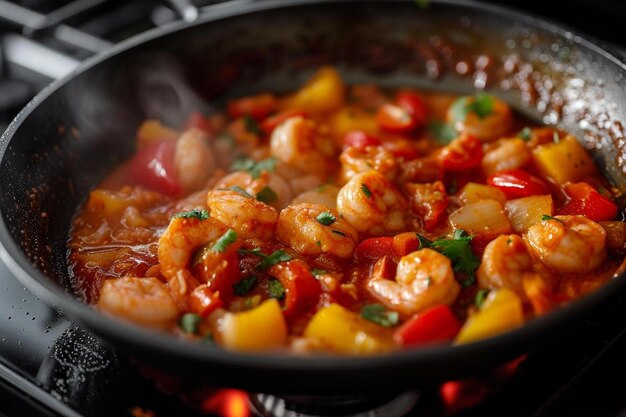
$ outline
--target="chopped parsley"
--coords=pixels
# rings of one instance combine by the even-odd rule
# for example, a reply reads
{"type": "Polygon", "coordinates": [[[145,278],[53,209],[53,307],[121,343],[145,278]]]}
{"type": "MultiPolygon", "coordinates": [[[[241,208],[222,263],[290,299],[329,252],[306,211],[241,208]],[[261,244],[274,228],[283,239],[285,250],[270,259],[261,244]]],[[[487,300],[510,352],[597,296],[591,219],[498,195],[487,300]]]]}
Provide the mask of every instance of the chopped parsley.
{"type": "Polygon", "coordinates": [[[237,283],[233,285],[234,293],[239,296],[243,296],[249,293],[253,289],[257,282],[257,276],[247,276],[237,283]]]}
{"type": "Polygon", "coordinates": [[[320,242],[319,240],[315,242],[316,245],[321,247],[321,240],[320,242]]]}
{"type": "Polygon", "coordinates": [[[325,211],[321,213],[316,218],[319,223],[325,226],[328,226],[332,224],[337,220],[335,216],[329,211],[325,211]]]}
{"type": "Polygon", "coordinates": [[[561,220],[555,217],[549,215],[543,214],[541,218],[541,221],[545,221],[554,220],[559,222],[563,224],[565,223],[561,220]]]}
{"type": "Polygon", "coordinates": [[[473,254],[470,244],[473,236],[468,236],[464,230],[456,229],[453,234],[452,239],[439,239],[431,243],[432,247],[438,250],[452,261],[454,270],[458,272],[464,272],[468,277],[461,284],[465,287],[473,284],[475,279],[475,271],[480,264],[480,260],[473,254]]]}
{"type": "Polygon", "coordinates": [[[257,122],[249,115],[247,113],[244,117],[244,122],[246,130],[250,133],[261,136],[261,130],[257,122]]]}
{"type": "Polygon", "coordinates": [[[419,245],[418,249],[428,248],[432,248],[433,244],[433,241],[430,240],[423,236],[418,233],[416,233],[416,235],[419,241],[419,245]]]}
{"type": "Polygon", "coordinates": [[[178,213],[174,215],[174,218],[193,219],[197,219],[203,221],[203,220],[207,220],[209,217],[209,212],[206,210],[194,209],[192,210],[178,213]]]}
{"type": "Polygon", "coordinates": [[[264,187],[264,188],[259,191],[256,195],[256,199],[259,201],[266,203],[270,203],[278,201],[278,196],[274,190],[267,186],[264,187]]]}
{"type": "Polygon", "coordinates": [[[293,258],[289,254],[282,249],[277,250],[268,255],[261,252],[260,248],[255,248],[251,250],[241,249],[239,251],[240,254],[248,254],[260,257],[263,260],[255,267],[258,269],[265,269],[269,267],[277,264],[281,262],[285,262],[290,260],[293,258]]]}
{"type": "Polygon", "coordinates": [[[245,171],[249,173],[252,178],[256,179],[260,176],[263,171],[273,172],[275,169],[277,161],[275,157],[271,157],[260,161],[255,161],[251,159],[247,158],[241,158],[234,161],[230,168],[231,170],[236,171],[245,171]]]}
{"type": "Polygon", "coordinates": [[[257,256],[262,257],[266,256],[266,255],[262,253],[260,248],[255,248],[250,250],[246,249],[240,249],[238,252],[241,254],[248,254],[257,256]]]}
{"type": "Polygon", "coordinates": [[[250,198],[254,198],[252,195],[242,188],[238,186],[232,186],[226,189],[219,189],[222,190],[227,190],[234,191],[245,197],[250,198]]]}
{"type": "Polygon", "coordinates": [[[530,127],[526,126],[521,131],[517,133],[517,137],[523,140],[524,141],[530,141],[532,138],[532,130],[530,127]]]}
{"type": "Polygon", "coordinates": [[[248,310],[256,307],[260,304],[261,300],[261,296],[257,294],[251,297],[245,298],[243,306],[245,310],[248,310]]]}
{"type": "Polygon", "coordinates": [[[285,289],[281,282],[276,279],[270,279],[268,282],[268,287],[267,287],[269,295],[273,298],[280,300],[284,299],[285,295],[285,289]]]}
{"type": "Polygon", "coordinates": [[[450,107],[454,122],[464,121],[469,113],[475,113],[479,119],[484,119],[493,113],[494,103],[494,96],[482,92],[476,94],[472,97],[462,97],[456,100],[450,107]]]}
{"type": "Polygon", "coordinates": [[[489,290],[485,289],[480,289],[476,294],[474,302],[476,306],[480,309],[486,298],[489,292],[489,290]]]}
{"type": "Polygon", "coordinates": [[[369,198],[373,195],[372,194],[370,190],[367,185],[362,183],[361,186],[361,190],[366,197],[369,198]]]}
{"type": "Polygon", "coordinates": [[[371,304],[362,307],[361,312],[361,316],[365,319],[387,328],[392,327],[398,324],[399,320],[399,313],[392,311],[387,311],[382,305],[378,304],[371,304]]]}
{"type": "Polygon", "coordinates": [[[428,124],[428,130],[432,135],[437,143],[442,145],[446,145],[458,137],[458,134],[454,126],[448,123],[444,123],[440,121],[436,121],[428,124]]]}
{"type": "Polygon", "coordinates": [[[345,237],[346,235],[344,232],[336,229],[331,229],[331,232],[338,235],[343,236],[345,237]]]}
{"type": "Polygon", "coordinates": [[[190,334],[194,334],[198,332],[198,327],[201,321],[201,317],[194,313],[185,313],[180,319],[178,324],[181,329],[186,333],[190,334]]]}
{"type": "Polygon", "coordinates": [[[322,275],[327,273],[327,271],[322,269],[315,268],[310,271],[312,275],[317,276],[322,275]]]}
{"type": "Polygon", "coordinates": [[[234,230],[230,229],[219,238],[210,249],[216,252],[223,253],[230,245],[236,241],[237,237],[237,233],[234,230]]]}

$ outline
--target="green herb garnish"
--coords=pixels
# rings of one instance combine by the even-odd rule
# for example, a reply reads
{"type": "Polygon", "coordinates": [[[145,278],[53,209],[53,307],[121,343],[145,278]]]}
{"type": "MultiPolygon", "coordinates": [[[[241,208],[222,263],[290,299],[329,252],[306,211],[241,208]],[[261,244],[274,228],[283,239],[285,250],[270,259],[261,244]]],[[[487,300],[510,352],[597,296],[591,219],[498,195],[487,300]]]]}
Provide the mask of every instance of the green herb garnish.
{"type": "Polygon", "coordinates": [[[483,119],[492,114],[494,105],[494,97],[486,93],[476,93],[473,97],[462,97],[453,102],[450,109],[455,123],[460,121],[464,121],[469,113],[472,112],[477,115],[479,119],[483,119]]]}
{"type": "Polygon", "coordinates": [[[344,232],[336,229],[331,229],[331,232],[338,235],[343,236],[345,237],[346,235],[344,232]]]}
{"type": "Polygon", "coordinates": [[[423,236],[418,233],[416,233],[416,235],[419,241],[419,245],[418,249],[428,248],[432,248],[433,244],[433,241],[430,240],[423,236]]]}
{"type": "Polygon", "coordinates": [[[563,224],[565,223],[561,220],[555,217],[549,215],[543,214],[541,218],[541,221],[545,221],[554,220],[559,222],[563,224]]]}
{"type": "Polygon", "coordinates": [[[316,218],[319,223],[325,226],[328,226],[332,224],[336,221],[336,217],[329,211],[325,211],[321,213],[316,218]]]}
{"type": "Polygon", "coordinates": [[[310,271],[312,275],[317,276],[322,275],[327,273],[327,271],[322,269],[315,268],[310,271]]]}
{"type": "Polygon", "coordinates": [[[210,249],[216,252],[223,253],[230,245],[236,241],[237,237],[237,233],[234,230],[230,229],[222,235],[215,243],[210,249]]]}
{"type": "Polygon", "coordinates": [[[192,210],[178,213],[173,216],[175,218],[191,219],[206,220],[209,218],[209,212],[206,210],[194,209],[192,210]]]}
{"type": "Polygon", "coordinates": [[[259,305],[261,301],[261,296],[258,294],[251,297],[245,298],[243,306],[245,310],[247,310],[251,309],[259,305]]]}
{"type": "Polygon", "coordinates": [[[201,317],[194,313],[185,313],[180,319],[178,324],[181,329],[186,333],[190,334],[194,334],[198,332],[198,327],[201,321],[201,317]]]}
{"type": "Polygon", "coordinates": [[[237,283],[233,285],[234,293],[239,296],[244,296],[252,290],[256,284],[258,279],[254,276],[247,276],[237,283]]]}
{"type": "Polygon", "coordinates": [[[361,316],[365,319],[387,328],[392,327],[398,324],[399,318],[399,313],[392,311],[387,311],[383,305],[377,304],[371,304],[362,307],[361,312],[361,316]]]}
{"type": "Polygon", "coordinates": [[[517,137],[523,140],[524,141],[530,141],[532,138],[532,130],[530,127],[526,126],[521,131],[517,133],[517,137]]]}
{"type": "Polygon", "coordinates": [[[278,201],[278,196],[274,191],[274,190],[267,186],[266,186],[262,189],[256,194],[256,198],[257,200],[268,204],[274,202],[278,201]]]}
{"type": "Polygon", "coordinates": [[[251,133],[257,135],[261,136],[261,130],[257,122],[250,115],[246,114],[244,117],[244,122],[246,130],[251,133]]]}
{"type": "Polygon", "coordinates": [[[279,300],[282,300],[285,296],[285,289],[281,282],[275,279],[270,279],[268,282],[268,287],[267,287],[269,295],[273,298],[275,298],[279,300]]]}
{"type": "Polygon", "coordinates": [[[255,161],[251,159],[245,158],[241,158],[234,161],[230,168],[231,170],[236,171],[245,171],[249,173],[252,178],[256,179],[260,176],[263,171],[273,172],[275,169],[277,161],[275,157],[271,157],[260,161],[255,161]]]}
{"type": "Polygon", "coordinates": [[[260,248],[254,248],[254,249],[247,250],[249,249],[241,249],[237,251],[241,254],[248,254],[257,256],[261,257],[265,257],[266,255],[262,253],[260,248]]]}
{"type": "Polygon", "coordinates": [[[473,284],[475,271],[480,264],[480,260],[475,256],[471,249],[470,243],[473,237],[468,235],[464,230],[456,229],[453,234],[452,239],[439,239],[431,243],[432,247],[438,250],[452,261],[454,270],[458,272],[463,272],[467,274],[468,278],[462,282],[462,286],[468,286],[473,284]]]}
{"type": "Polygon", "coordinates": [[[362,183],[361,186],[361,190],[366,197],[369,198],[373,195],[372,194],[370,190],[367,185],[362,183]]]}
{"type": "Polygon", "coordinates": [[[485,289],[480,289],[476,294],[474,302],[476,306],[480,309],[486,298],[489,293],[489,290],[485,289]]]}
{"type": "Polygon", "coordinates": [[[435,121],[428,125],[428,130],[433,136],[435,140],[438,144],[444,145],[448,144],[458,137],[458,133],[453,125],[439,121],[435,121]]]}
{"type": "Polygon", "coordinates": [[[222,190],[227,190],[234,191],[245,197],[250,198],[254,198],[253,196],[244,189],[238,186],[232,186],[226,189],[219,189],[222,190]]]}
{"type": "Polygon", "coordinates": [[[257,265],[257,269],[265,269],[270,267],[279,263],[288,261],[293,258],[287,253],[281,249],[275,251],[269,255],[264,255],[262,261],[257,265]]]}

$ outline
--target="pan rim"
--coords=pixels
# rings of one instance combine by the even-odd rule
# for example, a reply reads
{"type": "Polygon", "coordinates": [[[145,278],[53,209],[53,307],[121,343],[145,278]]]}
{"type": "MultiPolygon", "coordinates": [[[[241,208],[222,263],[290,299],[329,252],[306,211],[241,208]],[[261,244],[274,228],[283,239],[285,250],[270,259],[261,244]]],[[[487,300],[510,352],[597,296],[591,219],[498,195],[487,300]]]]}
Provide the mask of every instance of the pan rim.
{"type": "MultiPolygon", "coordinates": [[[[275,354],[247,354],[228,351],[220,348],[214,349],[180,340],[100,313],[66,291],[33,266],[9,232],[0,208],[0,258],[22,283],[49,304],[55,305],[98,335],[106,334],[105,339],[126,340],[145,349],[157,348],[166,354],[200,362],[270,371],[324,372],[342,370],[360,370],[441,361],[452,356],[464,356],[471,357],[506,346],[511,346],[539,338],[569,317],[579,317],[603,301],[613,297],[618,288],[625,286],[623,276],[617,277],[599,289],[547,315],[531,321],[519,328],[487,339],[460,346],[438,345],[374,356],[323,356],[303,357],[281,353],[275,354]]],[[[51,83],[32,99],[17,115],[0,138],[0,164],[4,161],[5,154],[11,139],[32,112],[53,93],[64,86],[77,76],[104,61],[144,43],[184,30],[215,21],[259,12],[324,3],[355,3],[359,0],[269,0],[262,2],[251,2],[244,0],[237,0],[229,3],[212,6],[211,13],[204,13],[199,20],[191,24],[177,22],[162,28],[155,28],[124,41],[108,50],[88,59],[68,75],[51,83]]],[[[431,0],[433,5],[465,9],[473,13],[480,13],[487,17],[496,15],[515,20],[532,29],[541,30],[567,39],[626,71],[626,59],[598,40],[562,25],[533,15],[525,14],[510,8],[472,1],[452,0],[431,0]]],[[[367,0],[371,3],[381,3],[385,0],[367,0]]]]}

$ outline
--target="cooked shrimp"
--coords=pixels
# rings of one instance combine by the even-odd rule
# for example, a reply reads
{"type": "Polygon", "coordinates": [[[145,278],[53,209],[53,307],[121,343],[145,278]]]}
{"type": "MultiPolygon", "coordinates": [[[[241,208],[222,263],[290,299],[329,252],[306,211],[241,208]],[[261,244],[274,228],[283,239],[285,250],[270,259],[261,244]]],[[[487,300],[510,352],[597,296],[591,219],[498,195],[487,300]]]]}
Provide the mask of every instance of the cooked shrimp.
{"type": "Polygon", "coordinates": [[[177,141],[174,156],[174,161],[177,178],[186,193],[194,191],[202,188],[212,172],[216,167],[216,160],[214,152],[210,145],[208,136],[199,129],[192,128],[184,132],[177,141]]]}
{"type": "Polygon", "coordinates": [[[504,139],[497,142],[493,148],[487,151],[484,155],[481,163],[483,172],[487,175],[503,170],[520,168],[529,162],[531,158],[531,153],[525,142],[518,138],[504,139]]]}
{"type": "Polygon", "coordinates": [[[395,157],[387,150],[381,146],[369,146],[364,148],[349,147],[342,152],[340,156],[341,168],[341,179],[344,183],[350,180],[354,175],[374,170],[378,171],[390,180],[392,180],[396,177],[398,170],[398,165],[395,157]]]}
{"type": "Polygon", "coordinates": [[[418,313],[430,307],[441,304],[452,305],[460,291],[460,285],[456,282],[450,260],[445,256],[431,249],[421,249],[402,257],[397,267],[395,281],[378,276],[374,276],[368,282],[367,287],[371,295],[377,299],[387,307],[407,316],[418,313]]]}
{"type": "Polygon", "coordinates": [[[554,271],[563,273],[574,272],[584,273],[593,270],[601,264],[606,256],[605,246],[606,242],[606,233],[603,227],[597,223],[583,216],[577,215],[561,215],[548,220],[542,221],[530,227],[525,238],[530,247],[539,260],[554,271]]]}
{"type": "Polygon", "coordinates": [[[266,171],[262,171],[258,177],[254,178],[250,173],[243,171],[237,171],[223,177],[215,186],[214,189],[226,189],[235,186],[242,188],[251,195],[255,196],[267,187],[275,194],[276,199],[268,200],[267,203],[278,210],[287,206],[291,200],[293,194],[290,186],[284,178],[276,173],[266,171]]]}
{"type": "Polygon", "coordinates": [[[337,196],[340,189],[336,186],[327,184],[305,192],[304,192],[293,199],[292,204],[306,203],[323,205],[333,210],[337,210],[337,196]]]}
{"type": "Polygon", "coordinates": [[[325,175],[330,172],[334,165],[334,159],[335,149],[331,139],[320,133],[315,122],[311,120],[299,116],[290,118],[285,121],[275,128],[271,136],[270,145],[272,155],[276,157],[280,160],[299,169],[304,172],[325,175]]]}
{"type": "Polygon", "coordinates": [[[228,190],[213,190],[208,193],[207,199],[207,203],[210,210],[211,216],[232,228],[243,239],[257,238],[262,239],[269,239],[273,236],[278,216],[278,212],[273,207],[254,198],[243,195],[236,191],[228,190]]]}
{"type": "Polygon", "coordinates": [[[100,291],[100,297],[97,303],[97,308],[102,311],[130,321],[135,323],[152,327],[164,328],[173,323],[180,313],[177,306],[164,283],[153,277],[146,278],[130,277],[105,280],[100,291]]]}
{"type": "Polygon", "coordinates": [[[337,198],[337,205],[339,213],[344,217],[347,222],[359,232],[371,235],[380,235],[401,230],[406,227],[405,213],[408,207],[405,199],[398,189],[382,174],[376,171],[369,172],[355,175],[339,192],[337,198]]]}
{"type": "Polygon", "coordinates": [[[483,254],[482,261],[477,271],[478,282],[481,287],[493,289],[507,288],[519,293],[523,294],[522,281],[525,272],[532,270],[531,259],[520,236],[514,234],[510,235],[501,235],[492,241],[487,245],[483,254]]]}
{"type": "Polygon", "coordinates": [[[329,253],[341,258],[347,258],[351,256],[358,239],[358,233],[334,211],[323,205],[302,203],[291,205],[281,211],[279,217],[276,232],[277,238],[284,242],[298,252],[304,255],[317,255],[323,253],[329,253]],[[326,220],[320,220],[320,214],[327,212],[326,220]],[[326,225],[322,223],[330,223],[326,225]]]}
{"type": "Polygon", "coordinates": [[[206,243],[216,240],[226,232],[227,228],[220,222],[213,218],[202,220],[194,218],[173,218],[166,230],[159,240],[158,257],[162,275],[167,279],[172,295],[182,311],[187,311],[187,297],[195,287],[201,283],[192,275],[188,268],[191,259],[195,251],[206,243]]]}
{"type": "MultiPolygon", "coordinates": [[[[456,120],[456,106],[451,106],[448,111],[447,117],[449,122],[454,123],[457,130],[462,133],[469,134],[483,141],[488,141],[496,139],[500,137],[512,128],[513,119],[511,110],[507,103],[494,96],[488,96],[491,100],[492,106],[491,111],[486,115],[481,118],[475,111],[469,111],[463,120],[456,120]]],[[[465,97],[458,100],[464,100],[465,105],[470,105],[475,103],[476,97],[465,97]]]]}

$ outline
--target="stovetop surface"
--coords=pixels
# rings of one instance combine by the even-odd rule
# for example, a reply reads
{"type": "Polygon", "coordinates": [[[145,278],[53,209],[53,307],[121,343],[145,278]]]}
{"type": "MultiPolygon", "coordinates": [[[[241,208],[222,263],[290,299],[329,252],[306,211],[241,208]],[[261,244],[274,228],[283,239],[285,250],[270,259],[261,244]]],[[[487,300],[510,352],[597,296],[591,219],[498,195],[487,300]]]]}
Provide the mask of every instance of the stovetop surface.
{"type": "MultiPolygon", "coordinates": [[[[0,416],[71,416],[82,417],[121,416],[146,417],[214,415],[237,417],[253,415],[246,400],[246,393],[185,386],[185,382],[159,377],[155,383],[155,371],[138,368],[137,363],[112,349],[86,331],[79,328],[35,297],[18,282],[0,262],[0,416]],[[203,397],[214,399],[201,405],[203,397]]],[[[512,375],[505,378],[488,378],[468,387],[477,390],[486,389],[488,393],[478,404],[456,413],[462,417],[517,416],[626,416],[626,398],[621,381],[626,372],[626,294],[619,294],[615,299],[546,344],[530,352],[512,375]]],[[[87,34],[79,46],[63,44],[63,39],[48,39],[43,43],[64,54],[66,69],[75,65],[83,58],[135,33],[176,18],[173,10],[148,0],[131,0],[124,2],[105,0],[24,0],[11,2],[47,15],[64,8],[69,17],[62,22],[87,34]],[[101,9],[95,15],[69,9],[77,4],[101,9]]],[[[502,3],[515,5],[566,23],[614,44],[626,46],[626,39],[617,38],[616,30],[626,17],[626,2],[619,0],[553,0],[551,9],[546,9],[544,0],[503,0],[502,3]],[[581,11],[587,16],[583,22],[580,18],[581,11]]],[[[24,26],[16,32],[14,24],[4,26],[0,18],[0,57],[4,56],[0,69],[0,130],[22,104],[48,81],[49,77],[27,68],[7,48],[29,36],[24,26]],[[18,38],[1,36],[17,34],[18,38]]],[[[419,388],[419,398],[409,416],[445,416],[440,386],[419,388]]],[[[9,2],[0,0],[0,9],[6,7],[9,2]]],[[[185,6],[185,1],[175,0],[170,2],[185,6]]],[[[212,1],[196,1],[206,6],[212,1]]],[[[478,397],[470,392],[468,398],[478,397]]]]}

